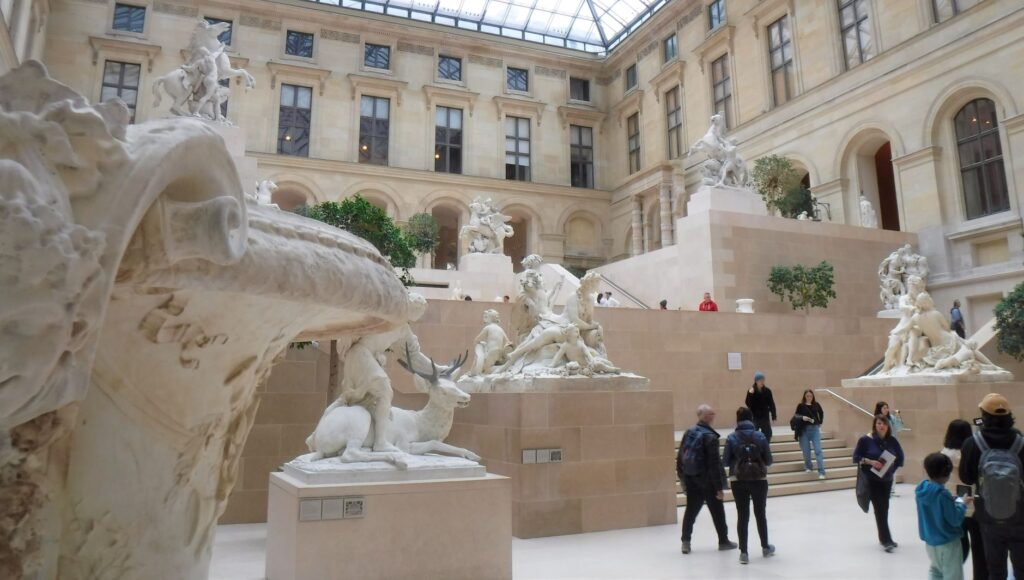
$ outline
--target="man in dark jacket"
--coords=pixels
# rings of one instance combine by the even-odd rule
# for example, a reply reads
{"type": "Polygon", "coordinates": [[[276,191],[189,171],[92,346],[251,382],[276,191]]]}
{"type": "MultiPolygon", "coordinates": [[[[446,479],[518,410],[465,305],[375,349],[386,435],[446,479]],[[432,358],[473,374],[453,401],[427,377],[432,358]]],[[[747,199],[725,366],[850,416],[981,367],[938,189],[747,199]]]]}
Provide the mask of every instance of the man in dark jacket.
{"type": "Polygon", "coordinates": [[[754,384],[748,391],[745,400],[745,406],[750,409],[754,418],[753,422],[764,435],[770,443],[772,436],[772,422],[777,420],[777,411],[771,390],[765,384],[765,375],[759,371],[754,374],[754,384]]]}
{"type": "MultiPolygon", "coordinates": [[[[999,523],[993,520],[986,512],[982,494],[978,492],[975,502],[976,509],[975,517],[980,524],[990,580],[1004,580],[1008,577],[1007,560],[1008,553],[1013,565],[1015,578],[1024,578],[1024,505],[1018,505],[1015,521],[999,523]]],[[[982,413],[981,435],[990,449],[1010,449],[1021,432],[1013,428],[1014,420],[1008,400],[1000,394],[990,393],[984,397],[979,406],[982,413]]],[[[965,441],[962,448],[959,474],[963,484],[974,485],[979,483],[982,452],[973,437],[965,441]]],[[[1024,465],[1024,448],[1019,455],[1020,462],[1024,465]]]]}
{"type": "Polygon", "coordinates": [[[738,545],[728,540],[728,530],[723,503],[724,490],[727,486],[727,480],[719,451],[719,442],[720,436],[712,427],[716,412],[708,405],[704,404],[697,408],[698,423],[686,432],[680,445],[676,460],[677,473],[687,499],[682,525],[681,552],[687,555],[691,550],[691,540],[694,523],[703,505],[707,502],[719,539],[719,550],[734,550],[738,545]]]}

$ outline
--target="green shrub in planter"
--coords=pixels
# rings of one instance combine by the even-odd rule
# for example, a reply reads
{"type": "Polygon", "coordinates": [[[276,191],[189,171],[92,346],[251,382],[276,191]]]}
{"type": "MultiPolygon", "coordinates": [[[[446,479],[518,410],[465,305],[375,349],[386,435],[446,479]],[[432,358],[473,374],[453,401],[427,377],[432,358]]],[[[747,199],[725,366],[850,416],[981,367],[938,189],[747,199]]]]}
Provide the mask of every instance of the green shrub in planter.
{"type": "Polygon", "coordinates": [[[1024,361],[1024,283],[1016,286],[1013,291],[1001,300],[995,308],[995,328],[998,333],[997,348],[1000,353],[1008,354],[1018,361],[1024,361]]]}
{"type": "Polygon", "coordinates": [[[826,308],[830,300],[837,297],[834,288],[834,267],[825,260],[816,266],[808,267],[799,264],[791,267],[781,266],[773,266],[767,282],[769,290],[783,301],[788,300],[794,310],[801,309],[808,313],[812,308],[826,308]]]}

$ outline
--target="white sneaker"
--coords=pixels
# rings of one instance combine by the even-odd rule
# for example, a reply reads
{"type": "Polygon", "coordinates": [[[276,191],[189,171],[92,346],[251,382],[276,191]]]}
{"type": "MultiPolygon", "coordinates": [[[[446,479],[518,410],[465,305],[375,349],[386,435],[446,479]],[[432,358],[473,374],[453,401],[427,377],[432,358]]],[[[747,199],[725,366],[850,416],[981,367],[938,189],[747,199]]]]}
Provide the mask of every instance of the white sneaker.
{"type": "Polygon", "coordinates": [[[819,474],[818,479],[820,480],[824,480],[826,479],[826,475],[824,474],[819,474]]]}
{"type": "Polygon", "coordinates": [[[813,470],[808,468],[805,468],[804,471],[805,474],[810,473],[812,473],[813,470]]]}

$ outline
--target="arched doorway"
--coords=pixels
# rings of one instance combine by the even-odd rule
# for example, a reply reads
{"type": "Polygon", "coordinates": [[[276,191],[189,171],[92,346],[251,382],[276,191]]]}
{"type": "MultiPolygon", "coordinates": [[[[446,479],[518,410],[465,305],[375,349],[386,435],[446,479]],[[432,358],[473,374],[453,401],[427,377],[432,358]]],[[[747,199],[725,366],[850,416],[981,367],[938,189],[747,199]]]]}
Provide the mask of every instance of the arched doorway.
{"type": "Polygon", "coordinates": [[[891,143],[887,141],[877,149],[874,155],[875,173],[877,185],[878,207],[878,213],[881,227],[887,230],[900,231],[899,213],[892,160],[891,143]]]}
{"type": "Polygon", "coordinates": [[[439,242],[433,254],[432,268],[437,269],[447,269],[451,263],[452,267],[458,264],[459,254],[459,243],[460,213],[457,209],[444,205],[438,205],[431,210],[431,214],[439,224],[439,242]]]}
{"type": "Polygon", "coordinates": [[[271,201],[284,211],[293,211],[298,207],[311,204],[309,200],[305,194],[299,191],[292,189],[285,188],[274,191],[271,196],[271,201]]]}

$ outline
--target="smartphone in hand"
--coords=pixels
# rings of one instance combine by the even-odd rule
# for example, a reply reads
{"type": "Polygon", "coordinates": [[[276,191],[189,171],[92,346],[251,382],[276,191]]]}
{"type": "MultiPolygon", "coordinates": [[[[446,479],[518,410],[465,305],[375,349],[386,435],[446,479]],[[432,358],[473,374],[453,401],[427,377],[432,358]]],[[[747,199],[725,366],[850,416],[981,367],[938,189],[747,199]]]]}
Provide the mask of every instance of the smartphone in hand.
{"type": "Polygon", "coordinates": [[[960,497],[969,496],[973,496],[973,490],[972,486],[968,485],[960,484],[956,484],[956,496],[960,497]]]}

